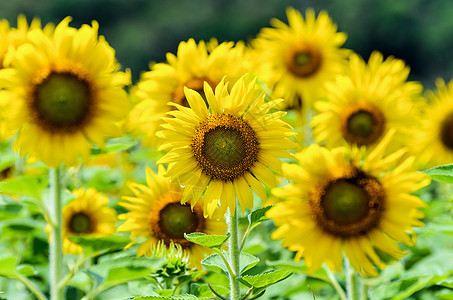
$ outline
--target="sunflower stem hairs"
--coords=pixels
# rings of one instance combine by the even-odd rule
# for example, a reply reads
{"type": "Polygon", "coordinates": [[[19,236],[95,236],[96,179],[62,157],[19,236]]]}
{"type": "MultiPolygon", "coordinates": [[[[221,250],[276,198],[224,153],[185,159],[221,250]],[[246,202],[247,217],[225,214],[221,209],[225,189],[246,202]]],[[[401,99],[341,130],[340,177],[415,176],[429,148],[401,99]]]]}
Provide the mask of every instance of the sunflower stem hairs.
{"type": "Polygon", "coordinates": [[[412,227],[425,225],[419,220],[425,215],[418,209],[427,206],[422,200],[411,193],[429,184],[430,180],[423,174],[412,171],[414,157],[403,159],[406,149],[401,149],[384,157],[385,152],[394,133],[392,130],[372,152],[365,152],[365,148],[349,147],[342,147],[329,150],[314,144],[296,154],[297,164],[283,164],[283,174],[293,182],[285,187],[273,189],[273,194],[285,200],[268,211],[267,216],[273,219],[278,228],[272,235],[272,239],[283,239],[282,245],[293,251],[297,251],[296,259],[304,258],[305,262],[309,269],[307,274],[312,274],[325,262],[330,269],[337,272],[342,270],[343,251],[354,268],[364,276],[378,276],[375,267],[383,269],[385,264],[379,257],[375,249],[387,254],[397,260],[407,253],[401,250],[396,243],[403,243],[409,246],[414,246],[416,239],[415,233],[412,227]]]}
{"type": "Polygon", "coordinates": [[[185,187],[181,201],[184,203],[190,200],[193,208],[204,192],[204,217],[211,217],[217,209],[219,203],[223,215],[228,207],[232,213],[236,213],[236,197],[244,214],[245,207],[253,207],[253,195],[250,187],[263,201],[267,198],[265,189],[262,184],[272,188],[275,184],[275,176],[271,170],[280,171],[281,165],[279,157],[288,158],[293,156],[286,150],[294,147],[294,143],[287,138],[293,134],[288,125],[280,118],[287,113],[280,111],[270,112],[282,99],[265,102],[265,91],[259,91],[254,80],[248,81],[243,77],[233,85],[230,93],[227,84],[222,80],[213,91],[209,84],[204,83],[204,93],[206,100],[196,91],[185,88],[185,92],[190,108],[172,102],[177,109],[167,113],[166,123],[162,125],[163,130],[156,134],[165,140],[158,150],[171,150],[156,163],[169,165],[166,176],[185,187]]]}
{"type": "Polygon", "coordinates": [[[114,51],[105,40],[103,36],[98,36],[98,23],[93,21],[92,26],[83,25],[79,30],[68,26],[71,18],[67,17],[59,24],[51,34],[46,34],[40,29],[30,30],[27,34],[29,42],[18,47],[11,56],[8,67],[0,70],[0,86],[4,89],[0,97],[1,102],[7,101],[9,105],[8,123],[19,132],[13,148],[23,156],[29,155],[33,159],[42,161],[50,167],[58,167],[62,163],[69,165],[76,165],[80,158],[85,159],[89,156],[92,143],[103,147],[105,137],[118,135],[119,129],[116,123],[126,116],[129,106],[128,99],[123,87],[130,82],[130,73],[119,72],[119,64],[115,61],[114,51]]]}

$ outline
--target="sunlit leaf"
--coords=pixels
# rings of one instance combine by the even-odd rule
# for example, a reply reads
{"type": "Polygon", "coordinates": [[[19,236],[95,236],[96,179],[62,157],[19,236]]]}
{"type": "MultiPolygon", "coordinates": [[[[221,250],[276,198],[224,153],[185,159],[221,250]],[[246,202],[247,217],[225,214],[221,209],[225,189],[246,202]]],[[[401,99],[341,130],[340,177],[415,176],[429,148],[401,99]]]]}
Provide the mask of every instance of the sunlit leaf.
{"type": "MultiPolygon", "coordinates": [[[[207,269],[218,273],[222,273],[228,274],[228,269],[221,257],[219,253],[214,253],[206,258],[202,261],[202,265],[207,269]]],[[[240,270],[241,274],[255,266],[259,262],[259,258],[247,253],[242,252],[240,255],[240,270]]],[[[225,257],[229,262],[229,252],[223,251],[225,257]]]]}
{"type": "Polygon", "coordinates": [[[22,176],[14,178],[1,182],[0,183],[0,193],[5,193],[14,194],[31,197],[35,199],[41,199],[41,195],[43,191],[48,185],[48,180],[47,176],[22,176]]]}
{"type": "MultiPolygon", "coordinates": [[[[201,284],[194,290],[194,294],[198,297],[202,297],[215,298],[215,296],[208,286],[208,284],[201,284]]],[[[228,295],[229,293],[229,289],[223,286],[214,284],[211,284],[211,286],[218,294],[223,295],[228,295]]]]}
{"type": "Polygon", "coordinates": [[[434,276],[425,276],[417,278],[405,280],[399,280],[388,283],[390,284],[385,284],[378,287],[371,292],[371,299],[384,299],[401,300],[406,299],[415,293],[427,287],[431,286],[444,279],[446,279],[438,276],[434,276]]]}
{"type": "Polygon", "coordinates": [[[20,274],[27,277],[36,275],[37,272],[34,270],[32,266],[28,265],[18,265],[16,269],[20,274]]]}
{"type": "Polygon", "coordinates": [[[449,164],[445,165],[440,165],[424,171],[422,172],[424,173],[432,178],[432,179],[448,183],[453,183],[453,164],[449,164]]]}
{"type": "Polygon", "coordinates": [[[287,278],[293,274],[285,270],[270,270],[272,271],[267,271],[263,273],[251,276],[247,275],[240,278],[241,282],[249,286],[249,287],[253,287],[258,290],[260,290],[279,282],[287,278]]]}
{"type": "MultiPolygon", "coordinates": [[[[289,261],[285,261],[281,260],[282,261],[266,261],[266,264],[273,267],[280,268],[293,273],[307,274],[308,270],[308,267],[302,262],[296,262],[293,260],[289,261]]],[[[319,269],[315,272],[311,274],[310,273],[310,277],[318,279],[330,283],[330,280],[325,270],[321,268],[322,269],[319,269]]]]}
{"type": "Polygon", "coordinates": [[[120,284],[126,282],[139,279],[144,277],[148,275],[154,271],[154,270],[150,268],[142,267],[131,266],[127,267],[116,268],[110,269],[105,280],[104,285],[112,286],[120,284]]]}
{"type": "Polygon", "coordinates": [[[16,277],[15,272],[16,274],[16,266],[18,262],[18,257],[13,256],[9,254],[3,254],[5,255],[0,255],[0,276],[11,277],[9,278],[14,278],[16,277]]]}
{"type": "Polygon", "coordinates": [[[224,235],[206,235],[205,233],[195,232],[196,233],[184,234],[185,238],[193,243],[204,246],[208,248],[220,251],[223,244],[227,241],[230,236],[230,234],[224,235]]]}
{"type": "Polygon", "coordinates": [[[267,206],[255,210],[248,215],[249,225],[251,227],[253,227],[269,219],[269,218],[265,216],[265,213],[273,206],[267,206]]]}
{"type": "MultiPolygon", "coordinates": [[[[193,295],[187,294],[179,294],[181,295],[171,296],[173,297],[155,296],[144,296],[125,298],[128,300],[172,300],[193,300],[202,299],[193,295]]],[[[202,298],[205,299],[207,298],[202,298]]]]}
{"type": "Polygon", "coordinates": [[[69,239],[73,242],[83,247],[87,253],[91,253],[106,250],[111,250],[124,248],[130,241],[130,239],[126,237],[119,236],[115,236],[110,236],[101,237],[85,236],[70,236],[69,239]]]}

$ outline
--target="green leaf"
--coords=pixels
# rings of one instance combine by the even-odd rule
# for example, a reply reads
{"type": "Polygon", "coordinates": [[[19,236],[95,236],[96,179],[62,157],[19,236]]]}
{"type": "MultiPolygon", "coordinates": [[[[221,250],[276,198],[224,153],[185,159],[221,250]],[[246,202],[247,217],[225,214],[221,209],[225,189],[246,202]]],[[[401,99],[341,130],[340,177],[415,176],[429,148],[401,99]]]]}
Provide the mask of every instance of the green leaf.
{"type": "MultiPolygon", "coordinates": [[[[260,259],[259,258],[247,253],[241,253],[240,256],[240,273],[242,274],[252,268],[259,263],[260,259]]],[[[229,258],[229,253],[227,256],[228,260],[229,258]]]]}
{"type": "Polygon", "coordinates": [[[433,253],[425,257],[412,266],[412,267],[401,275],[401,279],[410,279],[429,276],[429,275],[436,276],[440,276],[449,275],[453,274],[453,253],[449,250],[442,250],[433,253]]]}
{"type": "Polygon", "coordinates": [[[204,246],[211,249],[218,251],[221,251],[221,248],[226,241],[227,241],[230,236],[229,232],[225,235],[206,235],[205,233],[195,232],[196,233],[184,234],[185,238],[193,243],[204,246]]]}
{"type": "Polygon", "coordinates": [[[228,270],[224,262],[221,257],[219,253],[215,253],[211,255],[202,260],[202,264],[205,268],[214,272],[228,274],[228,270]]]}
{"type": "Polygon", "coordinates": [[[48,180],[46,175],[42,175],[40,176],[23,176],[11,179],[6,181],[0,182],[0,193],[8,193],[31,197],[39,200],[41,199],[41,195],[43,191],[48,185],[48,180]]]}
{"type": "Polygon", "coordinates": [[[164,289],[160,290],[155,290],[154,292],[159,296],[163,296],[167,298],[169,298],[174,292],[174,290],[172,289],[164,289]]]}
{"type": "Polygon", "coordinates": [[[426,276],[415,279],[405,280],[400,280],[392,282],[386,285],[382,285],[378,287],[371,292],[371,299],[386,299],[390,298],[393,300],[399,300],[406,299],[415,293],[423,289],[433,285],[442,280],[439,276],[434,276],[426,276]]]}
{"type": "MultiPolygon", "coordinates": [[[[216,298],[215,296],[210,289],[208,285],[209,284],[201,284],[195,289],[194,293],[197,297],[201,297],[216,298]]],[[[219,285],[211,284],[211,286],[217,293],[221,295],[225,295],[229,294],[229,289],[223,286],[219,285]]]]}
{"type": "Polygon", "coordinates": [[[433,179],[439,181],[449,183],[453,183],[453,164],[449,164],[445,165],[442,165],[434,167],[424,171],[422,172],[429,176],[433,179]]]}
{"type": "Polygon", "coordinates": [[[196,281],[200,279],[205,273],[205,271],[201,270],[203,271],[196,271],[186,275],[179,276],[178,279],[179,284],[182,284],[191,281],[196,281]]]}
{"type": "Polygon", "coordinates": [[[105,149],[106,153],[122,151],[129,149],[138,144],[137,140],[130,136],[125,136],[125,137],[109,139],[106,143],[106,145],[105,149]]]}
{"type": "Polygon", "coordinates": [[[17,159],[17,155],[13,154],[8,154],[2,153],[0,160],[0,171],[2,171],[14,165],[17,159]]]}
{"type": "Polygon", "coordinates": [[[87,236],[69,236],[69,239],[73,242],[83,247],[87,253],[99,252],[105,250],[123,249],[130,241],[130,239],[126,237],[112,235],[112,236],[99,237],[87,236]]]}
{"type": "Polygon", "coordinates": [[[255,210],[248,215],[249,225],[250,228],[254,227],[259,224],[265,221],[269,220],[269,218],[265,216],[265,213],[273,206],[267,206],[255,210]]]}
{"type": "MultiPolygon", "coordinates": [[[[293,273],[297,273],[306,275],[308,270],[308,268],[302,261],[300,262],[296,262],[293,260],[289,261],[283,260],[279,260],[281,261],[266,261],[267,265],[272,267],[281,268],[285,270],[293,273]]],[[[329,283],[331,282],[326,271],[322,268],[312,274],[308,275],[307,276],[321,280],[329,283]]]]}
{"type": "Polygon", "coordinates": [[[32,266],[28,265],[18,265],[16,269],[20,274],[25,276],[28,277],[36,275],[36,271],[34,270],[32,266]]]}
{"type": "Polygon", "coordinates": [[[155,296],[144,296],[125,298],[128,300],[166,300],[170,299],[179,300],[195,300],[200,299],[193,295],[187,294],[179,294],[181,295],[171,296],[173,297],[155,296]]]}
{"type": "MultiPolygon", "coordinates": [[[[206,258],[202,261],[202,265],[207,269],[219,273],[223,273],[228,274],[228,269],[221,257],[219,253],[214,253],[206,258]]],[[[259,262],[259,258],[247,253],[242,252],[240,255],[240,270],[241,274],[255,266],[259,262]]],[[[225,251],[222,252],[228,261],[229,259],[229,253],[225,251]]]]}
{"type": "Polygon", "coordinates": [[[91,271],[98,275],[100,275],[104,277],[108,277],[108,275],[112,269],[131,268],[145,268],[151,270],[153,273],[160,269],[167,258],[147,257],[124,256],[122,257],[103,259],[96,265],[91,268],[91,271]]]}
{"type": "Polygon", "coordinates": [[[117,285],[122,283],[139,279],[145,277],[154,271],[153,269],[144,267],[134,267],[130,267],[114,268],[109,271],[105,280],[104,285],[108,286],[112,286],[117,285]]]}
{"type": "Polygon", "coordinates": [[[241,282],[250,287],[254,287],[257,291],[255,293],[269,286],[279,282],[287,278],[293,274],[285,270],[271,270],[260,274],[251,276],[242,276],[240,279],[241,282]]]}
{"type": "Polygon", "coordinates": [[[5,234],[11,232],[14,234],[25,234],[40,231],[42,232],[44,226],[43,226],[42,222],[37,221],[29,218],[28,219],[24,217],[25,218],[19,218],[12,220],[7,220],[3,222],[2,226],[4,226],[3,230],[3,234],[5,234]]]}
{"type": "Polygon", "coordinates": [[[1,255],[0,258],[0,276],[3,276],[11,278],[15,278],[16,276],[16,266],[18,262],[18,257],[13,256],[9,254],[5,254],[7,255],[1,255]]]}

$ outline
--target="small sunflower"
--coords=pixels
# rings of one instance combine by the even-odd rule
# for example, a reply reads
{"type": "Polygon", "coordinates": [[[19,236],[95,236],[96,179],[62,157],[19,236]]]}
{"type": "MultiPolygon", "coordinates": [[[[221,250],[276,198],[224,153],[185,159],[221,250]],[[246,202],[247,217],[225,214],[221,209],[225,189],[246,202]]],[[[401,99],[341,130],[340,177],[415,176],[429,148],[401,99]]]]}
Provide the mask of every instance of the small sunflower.
{"type": "Polygon", "coordinates": [[[450,81],[447,86],[442,79],[437,79],[436,84],[437,90],[428,92],[427,96],[431,103],[425,107],[425,118],[421,130],[415,133],[412,147],[414,151],[420,158],[421,163],[431,167],[435,165],[449,164],[453,163],[453,81],[450,81]]]}
{"type": "Polygon", "coordinates": [[[150,67],[151,71],[144,73],[136,87],[135,96],[139,101],[131,111],[129,119],[129,127],[133,130],[144,135],[145,144],[152,144],[155,140],[155,133],[162,121],[161,117],[174,108],[167,103],[172,102],[187,107],[188,103],[184,93],[184,87],[196,90],[203,95],[203,85],[206,81],[213,89],[223,77],[227,75],[227,80],[233,83],[240,78],[243,74],[248,72],[248,64],[245,58],[247,50],[243,43],[226,42],[219,44],[215,39],[206,44],[203,40],[197,44],[192,38],[185,42],[180,42],[176,55],[167,53],[167,63],[159,63],[150,67]]]}
{"type": "Polygon", "coordinates": [[[351,145],[375,147],[392,128],[396,130],[394,142],[400,145],[404,145],[411,133],[418,119],[416,108],[418,104],[422,87],[419,83],[411,82],[405,82],[409,73],[409,68],[401,60],[390,57],[384,60],[382,54],[373,51],[367,64],[357,55],[351,54],[348,75],[338,75],[335,82],[326,83],[327,101],[321,100],[315,103],[315,108],[320,112],[312,120],[314,138],[319,143],[325,144],[329,148],[341,146],[345,141],[351,145]]]}
{"type": "Polygon", "coordinates": [[[427,205],[411,193],[429,184],[430,180],[422,174],[411,170],[414,156],[403,160],[404,149],[384,157],[384,152],[390,141],[391,133],[368,155],[357,147],[348,148],[342,147],[331,150],[313,144],[296,155],[299,164],[283,164],[283,173],[293,182],[285,187],[273,189],[273,194],[285,200],[268,211],[267,216],[273,219],[278,228],[272,235],[272,239],[284,239],[282,245],[293,251],[297,251],[296,259],[304,258],[310,274],[320,268],[323,263],[333,270],[342,272],[343,250],[354,268],[365,276],[378,276],[375,266],[382,270],[386,264],[379,258],[376,249],[397,259],[406,254],[396,243],[403,243],[409,246],[414,245],[416,238],[412,226],[424,226],[420,220],[424,214],[418,209],[427,205]]]}
{"type": "Polygon", "coordinates": [[[179,185],[172,184],[168,178],[164,177],[165,169],[160,165],[157,175],[150,169],[146,169],[146,176],[147,186],[139,184],[133,183],[129,186],[136,197],[124,197],[120,205],[129,210],[129,212],[120,215],[119,219],[125,220],[124,224],[118,227],[118,231],[122,231],[131,232],[131,239],[141,238],[146,240],[139,247],[137,255],[140,256],[145,255],[150,256],[158,247],[159,243],[163,243],[169,248],[172,244],[179,245],[189,253],[190,259],[193,266],[201,269],[201,261],[204,257],[204,248],[190,242],[184,238],[184,233],[202,232],[208,234],[224,234],[227,228],[226,224],[219,213],[214,214],[213,219],[204,219],[202,205],[200,202],[192,207],[181,203],[181,198],[183,191],[179,185]]]}
{"type": "Polygon", "coordinates": [[[181,201],[185,202],[190,198],[194,206],[204,191],[204,216],[211,216],[221,201],[220,210],[225,213],[227,206],[234,215],[236,211],[236,196],[244,213],[245,207],[253,207],[253,197],[250,187],[262,200],[266,200],[266,193],[262,183],[269,187],[275,186],[275,176],[270,169],[279,171],[281,166],[280,157],[292,158],[287,149],[294,147],[294,143],[287,138],[293,134],[286,123],[279,119],[286,114],[282,111],[268,112],[282,100],[280,99],[265,103],[265,92],[257,92],[254,79],[247,85],[244,77],[232,87],[231,94],[222,79],[214,93],[211,87],[205,82],[204,91],[209,110],[202,96],[194,90],[186,89],[185,93],[190,109],[174,103],[177,110],[168,113],[172,118],[165,118],[167,123],[161,126],[165,129],[157,133],[165,140],[159,150],[171,150],[159,160],[158,164],[169,163],[167,175],[186,187],[181,201]]]}
{"type": "Polygon", "coordinates": [[[286,107],[310,107],[313,101],[323,95],[323,87],[325,82],[334,79],[336,75],[343,72],[349,50],[341,48],[347,38],[345,33],[337,32],[337,27],[325,11],[321,11],[316,19],[314,9],[306,9],[305,21],[301,13],[292,8],[287,8],[288,25],[277,19],[272,19],[271,24],[274,28],[263,28],[252,44],[257,53],[256,57],[260,71],[273,92],[274,97],[283,97],[286,107]]]}
{"type": "Polygon", "coordinates": [[[57,167],[62,162],[70,166],[78,163],[79,156],[84,159],[89,156],[92,142],[103,147],[105,137],[116,135],[119,129],[116,123],[126,116],[129,105],[126,93],[122,88],[130,82],[130,74],[119,72],[119,65],[115,62],[114,51],[102,36],[98,37],[98,25],[94,20],[91,27],[85,24],[80,30],[67,26],[71,19],[67,17],[57,26],[52,34],[48,35],[40,29],[35,29],[28,32],[27,36],[31,42],[21,46],[15,51],[8,68],[0,70],[0,84],[5,90],[0,96],[10,104],[10,115],[8,120],[13,128],[20,128],[14,147],[23,156],[28,155],[43,162],[52,167],[57,167]]]}
{"type": "Polygon", "coordinates": [[[107,206],[108,202],[108,197],[91,188],[85,189],[81,188],[73,191],[75,198],[63,208],[63,235],[64,239],[63,244],[63,250],[65,253],[78,254],[82,253],[82,247],[68,239],[68,236],[77,236],[84,235],[101,236],[112,235],[115,231],[115,225],[117,218],[115,210],[107,206]]]}

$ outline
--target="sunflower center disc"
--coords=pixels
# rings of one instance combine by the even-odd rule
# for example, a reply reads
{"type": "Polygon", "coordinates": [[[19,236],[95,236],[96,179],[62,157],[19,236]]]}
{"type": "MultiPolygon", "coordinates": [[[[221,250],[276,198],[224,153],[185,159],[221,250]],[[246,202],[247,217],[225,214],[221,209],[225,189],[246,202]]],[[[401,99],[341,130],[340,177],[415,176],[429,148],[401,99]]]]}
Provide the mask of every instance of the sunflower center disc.
{"type": "Polygon", "coordinates": [[[184,239],[184,233],[188,234],[189,233],[195,232],[198,225],[198,221],[196,213],[192,211],[190,205],[183,205],[179,203],[171,203],[161,210],[160,214],[159,225],[162,231],[168,238],[175,239],[184,239]]]}
{"type": "Polygon", "coordinates": [[[381,111],[376,107],[370,104],[356,108],[354,108],[348,112],[345,113],[341,124],[341,126],[344,139],[350,143],[356,144],[359,146],[374,144],[383,134],[385,127],[385,118],[381,111]]]}
{"type": "Polygon", "coordinates": [[[84,213],[79,212],[81,213],[77,213],[72,216],[69,222],[69,228],[72,233],[80,234],[85,233],[90,233],[92,230],[92,223],[90,217],[84,213]]]}
{"type": "Polygon", "coordinates": [[[453,114],[450,114],[445,118],[441,124],[440,136],[441,140],[444,145],[445,146],[451,150],[453,150],[453,114]]]}
{"type": "Polygon", "coordinates": [[[77,126],[83,123],[87,116],[90,108],[90,103],[91,95],[89,85],[86,81],[82,80],[76,75],[69,73],[52,73],[38,85],[36,87],[34,96],[35,100],[34,106],[38,116],[38,120],[45,126],[55,129],[66,129],[77,126]]]}
{"type": "Polygon", "coordinates": [[[286,63],[288,68],[290,72],[299,77],[308,77],[316,73],[320,69],[322,62],[322,58],[320,53],[315,49],[311,47],[306,46],[303,50],[291,50],[288,56],[286,63]]]}
{"type": "Polygon", "coordinates": [[[376,125],[376,121],[373,116],[373,115],[366,111],[361,110],[353,114],[349,117],[347,122],[348,130],[354,135],[362,137],[366,137],[370,135],[374,130],[376,125]]]}
{"type": "Polygon", "coordinates": [[[245,158],[246,154],[244,150],[245,149],[243,140],[240,132],[231,128],[219,127],[205,134],[204,145],[204,149],[203,153],[210,162],[215,166],[221,168],[229,168],[238,164],[245,158]]]}
{"type": "Polygon", "coordinates": [[[192,141],[192,146],[194,157],[197,161],[205,174],[212,178],[227,181],[232,181],[236,178],[242,175],[251,168],[258,158],[259,144],[255,132],[251,126],[246,122],[242,118],[227,114],[212,116],[198,126],[192,141]]]}
{"type": "Polygon", "coordinates": [[[362,235],[367,233],[378,225],[382,210],[385,203],[385,190],[377,179],[358,170],[354,170],[351,176],[341,178],[333,180],[322,186],[319,186],[316,191],[312,196],[310,202],[314,216],[319,226],[327,233],[343,238],[362,235]]]}
{"type": "Polygon", "coordinates": [[[367,214],[368,208],[368,201],[367,196],[364,190],[354,184],[342,181],[332,184],[327,190],[324,199],[323,205],[327,217],[338,223],[345,224],[350,224],[359,221],[367,214]]]}

